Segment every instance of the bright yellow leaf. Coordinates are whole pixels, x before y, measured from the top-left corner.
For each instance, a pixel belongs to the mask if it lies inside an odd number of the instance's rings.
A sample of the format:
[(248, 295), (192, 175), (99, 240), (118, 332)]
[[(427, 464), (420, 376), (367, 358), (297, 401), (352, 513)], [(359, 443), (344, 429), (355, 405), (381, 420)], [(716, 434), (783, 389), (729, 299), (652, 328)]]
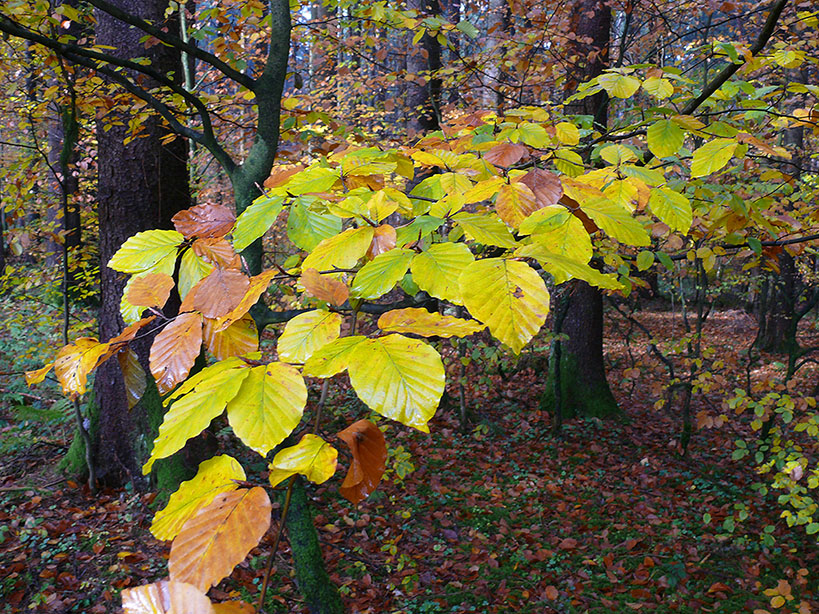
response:
[(290, 320), (278, 340), (277, 348), (279, 357), (283, 361), (293, 363), (303, 363), (318, 349), (338, 338), (342, 319), (342, 315), (324, 310), (314, 310), (299, 315)]
[(313, 483), (320, 484), (324, 482), (335, 474), (337, 463), (337, 450), (317, 435), (307, 434), (301, 438), (298, 444), (284, 449), (278, 452), (269, 466), (270, 471), (269, 476), (270, 483), (274, 487), (292, 475), (301, 474)]

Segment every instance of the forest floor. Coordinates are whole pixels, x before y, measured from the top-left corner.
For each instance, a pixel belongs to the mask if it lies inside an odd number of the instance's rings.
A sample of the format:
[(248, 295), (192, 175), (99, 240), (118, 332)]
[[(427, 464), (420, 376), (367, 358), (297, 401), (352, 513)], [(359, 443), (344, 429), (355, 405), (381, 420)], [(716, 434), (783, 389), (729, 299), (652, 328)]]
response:
[[(763, 498), (753, 485), (762, 480), (747, 459), (731, 460), (736, 438), (749, 435), (747, 421), (722, 410), (721, 397), (746, 377), (738, 357), (755, 336), (753, 320), (741, 311), (716, 312), (707, 322), (707, 343), (723, 356), (711, 393), (694, 397), (693, 414), (699, 425), (684, 457), (677, 444), (682, 422), (676, 408), (654, 409), (662, 394), (662, 365), (649, 357), (645, 338), (635, 334), (628, 344), (621, 334), (631, 330), (623, 320), (611, 320), (606, 344), (610, 383), (628, 420), (568, 420), (559, 436), (551, 435), (549, 415), (537, 409), (543, 382), (542, 362), (535, 360), (517, 372), (484, 373), (492, 354), (475, 345), (466, 394), (472, 422), (461, 431), (456, 400), (437, 412), (428, 435), (393, 425), (387, 431), (392, 467), (375, 493), (355, 507), (336, 493), (342, 474), (319, 488), (311, 487), (326, 565), (350, 612), (421, 614), (452, 612), (502, 613), (643, 612), (819, 612), (819, 547), (802, 527), (787, 527), (773, 493)], [(70, 423), (46, 412), (22, 421), (20, 407), (37, 407), (37, 400), (17, 395), (0, 406), (0, 612), (117, 612), (120, 589), (154, 581), (165, 575), (168, 547), (149, 535), (152, 494), (108, 489), (95, 496), (54, 469), (69, 442)], [(275, 505), (271, 532), (229, 579), (210, 591), (214, 601), (242, 598), (255, 601), (274, 538), (279, 504)], [(265, 610), (269, 613), (304, 611), (292, 577), (288, 545), (283, 542), (275, 560), (275, 572)], [(674, 339), (682, 333), (681, 317), (661, 310), (637, 314), (659, 339)], [(363, 414), (361, 406), (342, 382), (331, 387), (330, 406), (346, 412), (340, 426)], [(754, 378), (776, 376), (778, 357), (769, 357), (751, 372)], [(818, 372), (805, 370), (797, 380), (807, 390)], [(805, 333), (817, 341), (816, 325)], [(448, 398), (458, 399), (454, 386)]]

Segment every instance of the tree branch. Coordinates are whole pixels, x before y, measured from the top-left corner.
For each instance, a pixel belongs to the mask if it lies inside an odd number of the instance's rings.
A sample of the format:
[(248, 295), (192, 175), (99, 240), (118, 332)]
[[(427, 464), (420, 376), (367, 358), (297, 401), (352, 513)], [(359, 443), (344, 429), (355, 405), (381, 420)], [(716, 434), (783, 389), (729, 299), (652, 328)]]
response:
[[(136, 16), (126, 12), (105, 0), (83, 0), (89, 4), (123, 22), (136, 27), (166, 44), (185, 52), (194, 57), (210, 65), (232, 80), (252, 91), (256, 82), (252, 77), (233, 68), (218, 57), (163, 30), (159, 27)], [(181, 6), (179, 10), (185, 10)]]

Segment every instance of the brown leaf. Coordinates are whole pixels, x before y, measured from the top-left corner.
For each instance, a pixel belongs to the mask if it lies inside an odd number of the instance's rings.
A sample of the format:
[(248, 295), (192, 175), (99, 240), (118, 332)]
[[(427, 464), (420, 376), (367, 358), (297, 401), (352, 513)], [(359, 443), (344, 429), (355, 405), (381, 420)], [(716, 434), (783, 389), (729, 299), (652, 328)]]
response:
[(160, 394), (165, 394), (186, 378), (200, 351), (202, 340), (202, 315), (195, 312), (181, 314), (168, 324), (155, 338), (151, 348), (149, 364), (151, 372), (156, 381)]
[(528, 157), (529, 153), (527, 148), (523, 145), (510, 143), (502, 143), (489, 149), (484, 155), (484, 159), (494, 165), (504, 167), (509, 167)]
[(192, 584), (204, 592), (230, 574), (234, 567), (245, 559), (247, 555), (258, 543), (269, 527), (271, 519), (271, 503), (265, 490), (259, 486), (219, 494), (211, 503), (198, 511), (184, 526), (172, 544), (168, 566), (171, 579)]
[(554, 601), (559, 597), (559, 591), (554, 585), (550, 585), (545, 588), (545, 595), (547, 599)]
[(338, 306), (342, 305), (349, 297), (349, 289), (347, 285), (342, 282), (327, 276), (322, 275), (315, 269), (309, 268), (302, 272), (299, 282), (310, 295), (318, 299), (332, 304)]
[(162, 581), (151, 584), (123, 590), (122, 595), (123, 614), (175, 614), (184, 612), (186, 614), (214, 614), (215, 611), (208, 597), (195, 587), (189, 584), (181, 582), (162, 580)]
[(165, 273), (150, 273), (142, 276), (135, 277), (129, 287), (127, 297), (127, 301), (135, 306), (142, 307), (152, 307), (161, 309), (166, 303), (171, 291), (175, 285), (173, 278), (169, 275)]
[(283, 185), (288, 181), (290, 177), (304, 169), (304, 165), (299, 165), (286, 167), (280, 165), (273, 168), (270, 175), (264, 182), (264, 187), (267, 189), (271, 189)]
[(128, 408), (132, 409), (141, 398), (145, 391), (147, 384), (145, 372), (140, 363), (136, 354), (130, 347), (127, 347), (116, 355), (123, 375), (125, 386)]
[(580, 207), (579, 203), (570, 197), (564, 194), (560, 199), (559, 202), (567, 207), (575, 217), (577, 217), (583, 224), (584, 228), (590, 235), (599, 230), (599, 228), (595, 223)]
[(217, 330), (218, 320), (206, 319), (204, 325), (204, 338), (206, 346), (216, 359), (220, 361), (233, 356), (242, 356), (258, 350), (259, 338), (255, 322), (249, 314), (245, 315), (224, 330)]
[(194, 253), (208, 263), (221, 268), (232, 269), (240, 269), (242, 265), (241, 257), (237, 254), (230, 243), (223, 238), (205, 238), (203, 239), (197, 239), (192, 246)]
[(384, 436), (375, 424), (366, 420), (359, 420), (337, 434), (344, 441), (350, 449), (353, 458), (348, 473), (338, 491), (355, 505), (368, 496), (377, 486), (384, 472), (387, 452)]
[(214, 604), (214, 614), (254, 614), (255, 610), (254, 606), (242, 601), (231, 601), (217, 604)]
[(218, 332), (224, 330), (243, 317), (258, 300), (260, 296), (264, 293), (271, 281), (276, 274), (275, 271), (265, 271), (260, 274), (250, 278), (249, 286), (244, 296), (238, 304), (227, 314), (219, 318), (215, 330)]
[(542, 169), (534, 168), (521, 177), (518, 181), (528, 186), (534, 194), (537, 200), (538, 208), (541, 208), (558, 203), (563, 193), (563, 189), (560, 180), (556, 174)]
[(207, 318), (219, 318), (228, 314), (240, 304), (250, 286), (250, 279), (243, 273), (234, 269), (224, 269), (216, 268), (189, 292), (195, 294), (193, 298), (193, 308), (199, 311)]
[(366, 259), (371, 260), (376, 256), (380, 254), (391, 250), (395, 248), (397, 236), (395, 229), (390, 225), (384, 224), (379, 226), (375, 230), (371, 244), (366, 253)]
[(201, 204), (179, 212), (172, 219), (176, 230), (188, 238), (196, 237), (203, 238), (217, 238), (225, 235), (232, 230), (236, 219), (234, 213), (228, 208), (222, 205)]

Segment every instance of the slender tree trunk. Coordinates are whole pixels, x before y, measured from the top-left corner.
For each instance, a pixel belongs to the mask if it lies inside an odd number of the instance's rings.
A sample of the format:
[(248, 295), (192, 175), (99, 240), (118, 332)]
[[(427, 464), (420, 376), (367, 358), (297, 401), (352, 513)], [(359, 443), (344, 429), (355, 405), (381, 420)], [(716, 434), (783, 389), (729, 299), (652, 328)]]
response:
[[(441, 69), (441, 46), (436, 37), (425, 34), (420, 40), (418, 45), (408, 47), (407, 74), (413, 76), (413, 81), (407, 85), (406, 104), (409, 113), (408, 132), (411, 136), (439, 129), (441, 94), (441, 79), (435, 73)], [(420, 16), (441, 16), (441, 8), (438, 0), (409, 0), (408, 7), (417, 10)], [(413, 33), (407, 34), (412, 40)]]
[[(555, 405), (554, 380), (560, 381), (562, 413), (565, 418), (580, 415), (602, 417), (618, 415), (622, 413), (615, 400), (606, 378), (603, 356), (603, 299), (599, 290), (580, 280), (571, 281), (566, 314), (561, 330), (569, 337), (562, 346), (559, 360), (550, 360), (550, 374), (541, 404), (544, 409), (551, 410)], [(577, 0), (571, 12), (571, 28), (575, 36), (569, 50), (570, 63), (567, 67), (567, 93), (571, 93), (578, 84), (602, 73), (608, 63), (609, 34), (611, 25), (611, 9), (601, 0)], [(604, 91), (594, 96), (586, 98), (568, 108), (567, 112), (593, 116), (597, 129), (605, 129), (607, 121), (607, 99)]]

